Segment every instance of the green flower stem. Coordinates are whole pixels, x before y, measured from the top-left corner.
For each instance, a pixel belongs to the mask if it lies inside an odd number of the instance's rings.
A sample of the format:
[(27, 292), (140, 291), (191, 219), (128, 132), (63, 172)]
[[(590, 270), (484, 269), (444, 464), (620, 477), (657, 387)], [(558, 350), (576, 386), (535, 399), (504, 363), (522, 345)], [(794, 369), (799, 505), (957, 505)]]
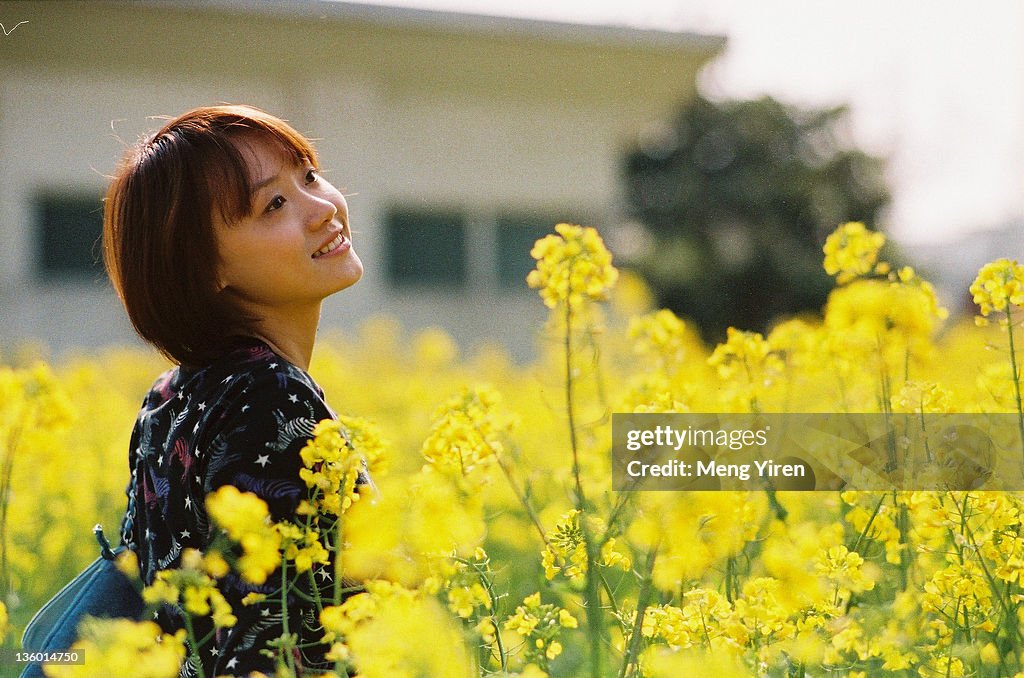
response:
[(923, 401), (919, 406), (918, 410), (920, 427), (924, 444), (924, 448), (926, 453), (926, 458), (927, 462), (932, 463), (933, 461), (933, 456), (930, 447), (929, 437), (927, 436), (926, 419), (923, 405)]
[(877, 516), (885, 499), (885, 495), (882, 493), (867, 523), (850, 550), (859, 553), (860, 544), (867, 535), (872, 525), (874, 520)]
[(0, 471), (0, 593), (3, 597), (0, 601), (7, 602), (6, 598), (11, 592), (11, 582), (7, 555), (9, 551), (7, 543), (8, 539), (8, 533), (7, 524), (15, 454), (21, 434), (22, 426), (16, 425), (9, 436), (7, 448), (3, 463), (3, 467)]
[(892, 421), (892, 385), (885, 358), (881, 336), (877, 337), (879, 353), (879, 378), (882, 391), (880, 409), (885, 419), (887, 464), (884, 470), (888, 473), (895, 471), (898, 466), (898, 457), (895, 432)]
[(0, 597), (0, 602), (10, 603), (5, 599), (13, 592), (13, 588), (8, 557), (8, 511), (12, 486), (14, 459), (24, 430), (30, 426), (25, 423), (34, 421), (37, 411), (35, 399), (28, 402), (28, 410), (21, 413), (21, 417), (17, 420), (9, 431), (6, 453), (3, 460), (3, 467), (0, 471)]
[(191, 657), (185, 661), (196, 660), (193, 664), (196, 669), (198, 678), (205, 678), (205, 673), (203, 669), (200, 651), (200, 647), (196, 640), (194, 628), (191, 616), (186, 610), (183, 615), (187, 636), (186, 640), (191, 650)]
[[(315, 578), (315, 573), (313, 568), (307, 571), (309, 577), (310, 585), (313, 595), (311, 602), (314, 603), (318, 612), (322, 612), (324, 608), (323, 601), (320, 591)], [(297, 588), (296, 593), (300, 592)]]
[[(1010, 598), (1010, 593), (1012, 582), (1007, 582), (1003, 594), (995, 596), (1002, 610), (1005, 622), (1010, 622), (1010, 624), (1004, 624), (1008, 631), (1013, 636), (1014, 646), (1020, 637), (1020, 631), (1016, 623), (1016, 610)], [(993, 593), (1000, 594), (999, 587), (997, 580), (992, 574), (980, 552), (980, 546), (975, 539), (973, 530), (967, 526), (964, 535), (973, 550), (978, 556), (979, 564)]]
[(297, 580), (290, 589), (289, 594), (294, 596), (307, 603), (314, 605), (318, 603), (318, 599), (303, 592), (297, 585)]
[[(599, 549), (604, 547), (612, 535), (613, 530), (621, 512), (629, 502), (631, 498), (627, 492), (623, 492), (618, 494), (616, 502), (609, 516), (607, 523), (607, 529), (599, 545)], [(634, 481), (632, 485), (634, 486), (640, 481)]]
[(342, 559), (343, 544), (342, 515), (338, 515), (334, 525), (334, 546), (333, 550), (334, 576), (332, 596), (332, 604), (336, 606), (341, 604), (343, 591), (342, 586), (343, 570), (343, 557)]
[(959, 612), (961, 597), (958, 597), (955, 602), (953, 617), (953, 636), (949, 644), (949, 648), (945, 678), (950, 678), (954, 648), (956, 644), (957, 623), (957, 619)]
[[(287, 605), (288, 582), (287, 577), (287, 567), (288, 559), (282, 555), (281, 576), (282, 585), (280, 591), (280, 601), (282, 613), (282, 635), (285, 639), (290, 635), (289, 626), (289, 617)], [(284, 647), (282, 651), (285, 655), (284, 659), (292, 675), (296, 675), (296, 669), (294, 663), (294, 658), (288, 648)]]
[[(324, 607), (323, 601), (320, 589), (315, 579), (314, 569), (312, 567), (308, 572), (310, 584), (310, 588), (312, 592), (312, 598), (303, 596), (316, 606), (318, 613), (323, 611)], [(319, 527), (314, 528), (312, 515), (305, 516), (305, 529), (308, 531), (315, 529), (317, 530), (318, 539), (320, 538)], [(302, 591), (296, 585), (294, 593), (302, 595)]]
[(547, 547), (548, 541), (543, 526), (536, 512), (530, 502), (526, 494), (520, 487), (513, 475), (511, 470), (506, 464), (501, 455), (494, 451), (494, 456), (500, 469), (501, 469), (513, 492), (526, 512), (536, 530), (537, 530), (543, 544)]
[[(962, 504), (960, 508), (960, 535), (966, 539), (967, 524), (970, 517), (969, 513), (970, 499), (971, 498), (970, 494), (965, 492), (963, 496)], [(957, 547), (960, 563), (962, 566), (965, 562), (964, 553), (964, 549), (958, 542)]]
[(726, 593), (726, 598), (729, 603), (734, 603), (739, 594), (738, 585), (738, 576), (735, 565), (735, 557), (730, 555), (726, 561), (725, 585)]
[[(749, 401), (749, 407), (752, 414), (761, 414), (761, 407), (757, 397), (756, 384), (752, 370), (748, 360), (744, 357), (743, 364), (751, 395)], [(770, 481), (766, 481), (765, 493), (771, 509), (778, 519), (784, 522), (788, 515), (788, 510), (778, 501), (775, 490)]]
[[(1006, 309), (1007, 331), (1009, 343), (1009, 348), (1015, 399), (1018, 418), (1018, 424), (1021, 440), (1022, 458), (1024, 458), (1024, 405), (1022, 405), (1022, 397), (1020, 385), (1020, 374), (1016, 359), (1015, 344), (1013, 328), (1013, 319), (1010, 304), (1007, 304)], [(1022, 466), (1022, 475), (1024, 475), (1024, 466)]]
[(589, 528), (585, 511), (587, 504), (583, 489), (574, 411), (574, 384), (572, 366), (572, 317), (573, 313), (571, 301), (565, 300), (565, 332), (566, 406), (571, 450), (573, 462), (572, 471), (575, 483), (575, 506), (581, 513), (580, 525), (583, 533), (586, 556), (585, 604), (590, 648), (590, 659), (592, 678), (602, 678), (602, 634), (603, 624), (601, 608), (599, 583), (596, 573), (598, 555), (595, 551), (596, 544)]
[[(616, 602), (613, 590), (603, 572), (598, 569), (598, 575), (600, 579), (601, 588), (604, 590), (608, 600), (608, 604), (613, 615), (618, 616), (620, 611)], [(599, 548), (597, 552), (601, 552)]]
[[(573, 463), (572, 472), (575, 483), (575, 506), (582, 514), (586, 508), (586, 502), (582, 484), (575, 419), (574, 396), (574, 386), (572, 362), (572, 308), (567, 300), (566, 304), (565, 331), (565, 339), (564, 343), (565, 355), (566, 383), (565, 393), (570, 445)], [(588, 533), (584, 525), (584, 534)]]
[(908, 556), (910, 552), (910, 516), (906, 502), (899, 502), (897, 499), (897, 492), (893, 491), (894, 506), (899, 506), (899, 511), (897, 517), (897, 525), (899, 533), (899, 542), (901, 546), (899, 567), (898, 572), (900, 586), (900, 590), (906, 590), (909, 582), (909, 568), (914, 563), (913, 559)]
[(705, 615), (705, 611), (702, 605), (698, 605), (697, 609), (699, 613), (701, 625), (701, 629), (703, 633), (705, 643), (707, 648), (711, 650), (711, 639)]
[(618, 678), (624, 678), (637, 675), (639, 657), (642, 641), (642, 631), (643, 621), (647, 607), (649, 606), (653, 587), (653, 569), (657, 554), (658, 547), (656, 545), (648, 554), (644, 569), (644, 573), (638, 595), (636, 617), (631, 635), (628, 649)]
[[(490, 602), (492, 611), (496, 611), (501, 598), (494, 589), (493, 582), (489, 575), (489, 571), (480, 565), (482, 564), (462, 558), (455, 557), (454, 560), (472, 568), (487, 592)], [(494, 625), (495, 633), (495, 641), (497, 648), (502, 671), (508, 673), (507, 654), (501, 636), (500, 629), (493, 612), (490, 616)]]

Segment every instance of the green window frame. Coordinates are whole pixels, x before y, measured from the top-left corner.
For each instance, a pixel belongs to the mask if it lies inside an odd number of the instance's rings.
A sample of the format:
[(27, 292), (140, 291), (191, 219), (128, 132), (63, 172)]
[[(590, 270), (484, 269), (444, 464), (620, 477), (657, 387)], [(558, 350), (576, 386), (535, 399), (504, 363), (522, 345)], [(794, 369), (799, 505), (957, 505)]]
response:
[(391, 284), (402, 287), (462, 287), (468, 282), (468, 230), (465, 217), (458, 212), (395, 208), (389, 212), (385, 220), (386, 276)]
[(62, 281), (72, 279), (87, 279), (101, 275), (103, 271), (101, 249), (103, 214), (102, 200), (99, 196), (87, 193), (45, 193), (38, 196), (35, 201), (37, 223), (36, 258), (38, 278), (47, 281)]
[(566, 220), (528, 214), (508, 214), (497, 217), (497, 231), (495, 241), (497, 269), (497, 280), (501, 287), (508, 290), (527, 289), (525, 279), (530, 270), (534, 268), (535, 262), (529, 253), (535, 242), (546, 235), (554, 233), (555, 224)]

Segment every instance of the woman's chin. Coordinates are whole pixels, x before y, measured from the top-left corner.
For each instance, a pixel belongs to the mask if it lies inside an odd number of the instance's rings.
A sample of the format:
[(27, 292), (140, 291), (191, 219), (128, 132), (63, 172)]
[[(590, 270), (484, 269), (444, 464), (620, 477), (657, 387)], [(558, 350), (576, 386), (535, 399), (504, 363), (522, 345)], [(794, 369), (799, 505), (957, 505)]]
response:
[(334, 291), (339, 292), (352, 286), (358, 282), (362, 277), (364, 270), (362, 263), (355, 251), (348, 251), (345, 256), (346, 260), (344, 269), (339, 277), (339, 287)]

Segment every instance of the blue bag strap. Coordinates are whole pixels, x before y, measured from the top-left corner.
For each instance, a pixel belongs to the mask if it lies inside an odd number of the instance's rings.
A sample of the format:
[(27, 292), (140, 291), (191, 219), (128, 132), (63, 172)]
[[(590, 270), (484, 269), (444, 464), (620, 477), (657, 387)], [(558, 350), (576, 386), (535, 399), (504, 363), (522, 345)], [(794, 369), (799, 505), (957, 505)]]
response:
[(115, 560), (118, 555), (111, 548), (110, 544), (103, 532), (103, 528), (101, 524), (96, 524), (93, 529), (93, 533), (101, 549), (100, 554), (103, 559), (110, 561)]

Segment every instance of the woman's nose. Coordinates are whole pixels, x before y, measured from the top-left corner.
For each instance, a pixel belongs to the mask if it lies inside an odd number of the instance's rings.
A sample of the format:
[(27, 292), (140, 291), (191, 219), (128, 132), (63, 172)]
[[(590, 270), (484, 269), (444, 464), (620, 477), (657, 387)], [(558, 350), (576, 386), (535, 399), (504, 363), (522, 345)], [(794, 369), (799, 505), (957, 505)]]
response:
[(332, 222), (336, 217), (338, 210), (337, 206), (331, 201), (324, 197), (312, 195), (310, 197), (311, 203), (310, 208), (309, 229), (316, 230), (321, 227)]

